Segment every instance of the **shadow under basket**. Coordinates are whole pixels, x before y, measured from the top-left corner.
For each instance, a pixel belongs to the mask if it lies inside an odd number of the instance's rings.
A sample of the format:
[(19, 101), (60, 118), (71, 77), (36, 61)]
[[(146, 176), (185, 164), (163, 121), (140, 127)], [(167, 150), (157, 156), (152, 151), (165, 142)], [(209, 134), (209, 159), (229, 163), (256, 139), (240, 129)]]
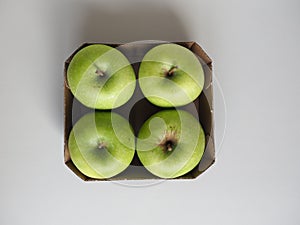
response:
[[(70, 62), (74, 55), (81, 49), (92, 44), (105, 44), (118, 49), (126, 56), (131, 63), (137, 76), (141, 60), (148, 51), (155, 46), (166, 42), (141, 42), (143, 41), (124, 44), (94, 43), (85, 43), (75, 50), (65, 62), (64, 69), (64, 162), (76, 175), (85, 181), (133, 180), (154, 179), (162, 179), (150, 173), (141, 163), (136, 153), (129, 167), (119, 174), (109, 179), (95, 179), (86, 176), (79, 171), (71, 160), (68, 145), (68, 138), (74, 124), (84, 115), (91, 112), (98, 111), (86, 107), (77, 100), (71, 92), (67, 83), (67, 70)], [(196, 42), (191, 41), (187, 42), (173, 42), (189, 49), (197, 56), (202, 65), (204, 71), (205, 79), (203, 90), (199, 96), (194, 101), (187, 105), (178, 108), (189, 112), (199, 119), (205, 133), (206, 141), (204, 153), (199, 164), (189, 172), (182, 176), (172, 179), (193, 179), (197, 177), (209, 168), (215, 161), (214, 127), (213, 110), (213, 96), (212, 73), (212, 61), (200, 46)], [(163, 109), (152, 104), (144, 98), (137, 81), (136, 88), (132, 97), (127, 103), (120, 107), (112, 110), (128, 119), (133, 129), (136, 136), (142, 125), (150, 116)]]

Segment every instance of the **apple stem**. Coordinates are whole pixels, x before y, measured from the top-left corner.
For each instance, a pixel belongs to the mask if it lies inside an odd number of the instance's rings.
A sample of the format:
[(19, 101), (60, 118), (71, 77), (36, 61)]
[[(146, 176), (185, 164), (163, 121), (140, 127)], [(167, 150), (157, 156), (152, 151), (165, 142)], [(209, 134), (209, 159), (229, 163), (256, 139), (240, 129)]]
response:
[(101, 77), (104, 77), (105, 75), (105, 73), (99, 69), (98, 69), (94, 72)]
[(167, 71), (166, 70), (166, 75), (167, 77), (171, 77), (175, 74), (173, 73), (179, 68), (177, 66), (173, 66)]
[(176, 148), (178, 141), (176, 135), (176, 131), (167, 131), (165, 134), (165, 135), (161, 141), (160, 141), (159, 145), (164, 152), (171, 152)]
[(169, 152), (173, 150), (172, 145), (171, 143), (167, 143), (167, 147), (166, 145), (167, 149), (168, 152), (169, 150)]
[(98, 145), (98, 149), (101, 149), (99, 150), (104, 149), (106, 148), (106, 146), (103, 142)]

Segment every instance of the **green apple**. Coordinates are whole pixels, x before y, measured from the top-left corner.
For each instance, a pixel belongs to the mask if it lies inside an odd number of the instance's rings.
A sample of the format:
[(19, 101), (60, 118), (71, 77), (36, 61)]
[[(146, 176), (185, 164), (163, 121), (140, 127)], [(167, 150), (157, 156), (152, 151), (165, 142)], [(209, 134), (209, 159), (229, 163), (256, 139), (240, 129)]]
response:
[(204, 74), (202, 66), (198, 58), (188, 49), (180, 45), (169, 43), (171, 44), (161, 44), (151, 49), (144, 57), (141, 63), (139, 71), (139, 84), (143, 93), (148, 100), (155, 105), (162, 107), (173, 107), (185, 105), (196, 99), (202, 91), (204, 83)]
[(118, 107), (126, 103), (132, 96), (135, 88), (136, 82), (135, 74), (131, 65), (127, 58), (118, 50), (109, 46), (101, 44), (94, 44), (85, 47), (75, 54), (71, 61), (67, 70), (67, 81), (72, 93), (81, 103), (90, 108), (103, 109), (110, 109)]
[(144, 123), (139, 132), (137, 142), (137, 153), (140, 160), (147, 170), (148, 170), (155, 175), (162, 178), (174, 178), (185, 174), (194, 168), (199, 162), (204, 152), (205, 144), (205, 134), (198, 120), (194, 116), (187, 112), (182, 110), (163, 110), (153, 115)]
[[(127, 168), (132, 161), (135, 151), (135, 137), (130, 125), (126, 119), (115, 113), (107, 112), (101, 112), (91, 113), (84, 116), (75, 124), (69, 136), (68, 145), (71, 159), (77, 168), (85, 175), (92, 178), (101, 179), (113, 177)], [(117, 134), (114, 130), (118, 130)]]

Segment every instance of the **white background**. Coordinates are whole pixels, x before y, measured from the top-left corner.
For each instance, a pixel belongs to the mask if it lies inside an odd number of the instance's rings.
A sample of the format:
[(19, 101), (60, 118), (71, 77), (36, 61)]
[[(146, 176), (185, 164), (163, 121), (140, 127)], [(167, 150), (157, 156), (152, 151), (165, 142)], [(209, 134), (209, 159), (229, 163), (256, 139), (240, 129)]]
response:
[[(71, 1), (65, 0), (41, 1), (37, 0), (19, 1), (0, 0), (0, 99), (1, 105), (0, 128), (0, 225), (29, 224), (33, 225), (84, 224), (202, 224), (296, 225), (300, 223), (300, 150), (299, 146), (300, 108), (299, 100), (300, 92), (299, 56), (300, 48), (300, 2), (296, 0), (254, 0), (250, 1), (230, 0), (194, 1), (190, 0), (114, 1)], [(110, 42), (127, 42), (146, 39), (170, 40), (194, 40), (202, 45), (214, 61), (214, 71), (223, 89), (227, 108), (227, 129), (222, 147), (218, 149), (217, 163), (196, 180), (186, 181), (164, 182), (158, 185), (141, 188), (126, 187), (107, 182), (85, 183), (76, 177), (63, 163), (63, 62), (73, 50), (85, 41)], [(220, 143), (224, 118), (221, 97), (216, 96), (216, 122), (218, 143)]]

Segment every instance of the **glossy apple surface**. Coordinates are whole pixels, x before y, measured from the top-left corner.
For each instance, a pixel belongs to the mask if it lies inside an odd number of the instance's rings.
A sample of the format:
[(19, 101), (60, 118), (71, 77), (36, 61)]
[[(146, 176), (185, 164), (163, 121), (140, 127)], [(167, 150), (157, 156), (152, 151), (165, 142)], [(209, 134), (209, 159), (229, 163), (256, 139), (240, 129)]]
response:
[(169, 43), (171, 44), (161, 44), (149, 50), (142, 60), (139, 71), (139, 84), (143, 93), (148, 100), (155, 105), (162, 107), (173, 107), (185, 105), (196, 99), (202, 91), (204, 83), (204, 74), (202, 66), (197, 57), (188, 49), (179, 45)]
[(109, 46), (101, 44), (94, 44), (85, 47), (75, 54), (70, 63), (67, 72), (67, 81), (72, 93), (81, 103), (90, 108), (103, 109), (112, 109), (120, 106), (126, 103), (132, 97), (135, 87), (136, 81), (135, 74), (132, 67), (126, 57), (118, 50)]
[[(115, 113), (105, 112), (98, 112), (94, 113), (91, 113), (84, 116), (75, 124), (69, 136), (68, 145), (71, 159), (77, 168), (85, 175), (92, 178), (101, 179), (113, 177), (127, 168), (133, 158), (135, 150), (135, 138), (129, 123), (126, 119)], [(119, 130), (116, 133), (115, 130)]]
[(144, 123), (139, 132), (137, 142), (137, 150), (138, 156), (143, 165), (152, 173), (157, 176), (163, 178), (174, 178), (185, 174), (194, 168), (199, 162), (203, 154), (205, 146), (205, 135), (201, 126), (194, 116), (187, 112), (182, 110), (175, 110), (164, 110), (157, 113), (152, 116)]

